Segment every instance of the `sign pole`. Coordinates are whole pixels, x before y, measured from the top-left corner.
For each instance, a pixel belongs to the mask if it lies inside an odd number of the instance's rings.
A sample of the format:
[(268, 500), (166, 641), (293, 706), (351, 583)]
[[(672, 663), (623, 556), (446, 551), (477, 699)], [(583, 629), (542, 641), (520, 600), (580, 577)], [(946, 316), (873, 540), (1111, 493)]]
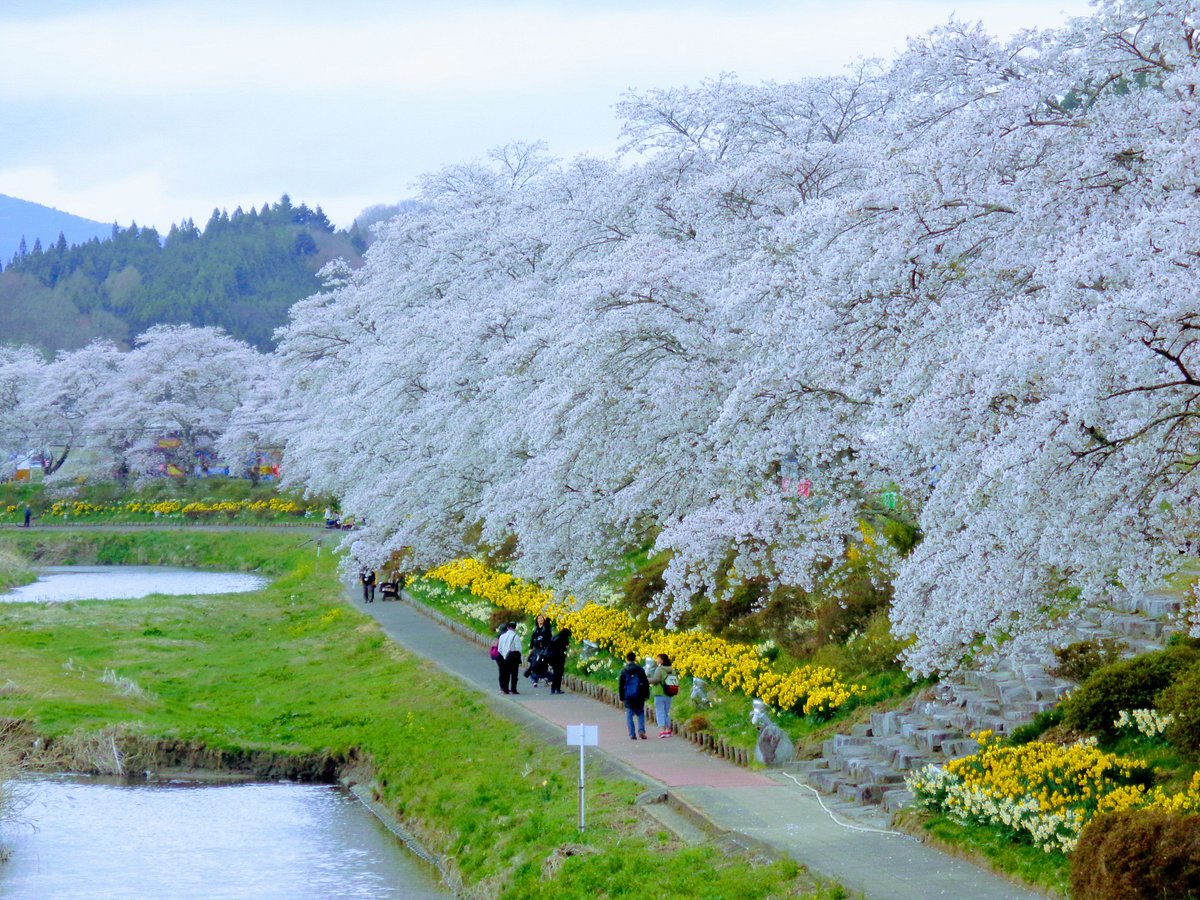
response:
[(579, 818), (578, 827), (581, 834), (585, 829), (585, 746), (599, 746), (598, 731), (598, 725), (567, 725), (567, 745), (572, 746), (578, 745), (580, 750), (579, 790), (578, 811)]
[[(581, 739), (580, 746), (579, 802), (579, 830), (582, 834), (585, 829), (585, 787), (584, 762), (585, 742)], [(580, 727), (582, 733), (583, 728), (582, 723)]]

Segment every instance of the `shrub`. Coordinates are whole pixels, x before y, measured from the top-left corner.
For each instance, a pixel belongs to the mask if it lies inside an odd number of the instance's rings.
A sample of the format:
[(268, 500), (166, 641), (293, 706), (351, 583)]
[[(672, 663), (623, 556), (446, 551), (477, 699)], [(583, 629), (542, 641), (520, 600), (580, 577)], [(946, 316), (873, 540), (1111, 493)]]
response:
[(510, 622), (520, 623), (524, 621), (528, 618), (523, 612), (515, 610), (503, 608), (499, 608), (491, 611), (488, 624), (489, 628), (493, 634), (497, 633), (500, 627)]
[(1114, 724), (1121, 710), (1158, 707), (1157, 697), (1182, 670), (1200, 661), (1200, 652), (1188, 646), (1174, 646), (1106, 666), (1096, 671), (1063, 703), (1063, 722), (1067, 727), (1096, 735), (1112, 741), (1117, 735)]
[(1200, 898), (1200, 816), (1175, 814), (1148, 810), (1126, 810), (1097, 817), (1084, 828), (1071, 862), (1071, 896), (1091, 900), (1184, 900)]
[(1099, 640), (1088, 640), (1076, 642), (1053, 651), (1058, 663), (1048, 671), (1054, 676), (1078, 683), (1082, 683), (1099, 669), (1120, 661), (1128, 645), (1122, 640), (1110, 638), (1103, 638)]
[(850, 636), (865, 630), (873, 617), (881, 611), (886, 612), (891, 602), (892, 591), (889, 583), (877, 581), (870, 572), (864, 568), (847, 572), (834, 589), (820, 599), (815, 608), (813, 617), (814, 625), (810, 637), (810, 651), (829, 643), (844, 643)]
[(1024, 744), (1034, 741), (1047, 731), (1061, 724), (1063, 717), (1062, 706), (1056, 706), (1036, 714), (1031, 721), (1014, 729), (1008, 736), (1008, 743), (1015, 746)]
[(1174, 720), (1166, 729), (1165, 736), (1181, 755), (1194, 762), (1200, 762), (1200, 666), (1200, 662), (1185, 670), (1160, 696), (1158, 707), (1159, 711), (1173, 716)]
[(922, 534), (917, 524), (909, 517), (892, 511), (881, 520), (876, 520), (875, 525), (880, 528), (889, 545), (898, 552), (901, 557), (908, 555), (921, 540)]
[(620, 590), (630, 608), (642, 612), (652, 608), (655, 599), (666, 587), (664, 573), (671, 559), (671, 552), (661, 552), (652, 555), (631, 571), (622, 584)]
[(899, 672), (900, 668), (897, 658), (908, 642), (893, 636), (887, 610), (878, 610), (861, 631), (850, 636), (842, 643), (825, 644), (810, 656), (810, 662), (830, 666), (846, 673), (856, 673), (856, 677), (865, 677), (873, 674)]

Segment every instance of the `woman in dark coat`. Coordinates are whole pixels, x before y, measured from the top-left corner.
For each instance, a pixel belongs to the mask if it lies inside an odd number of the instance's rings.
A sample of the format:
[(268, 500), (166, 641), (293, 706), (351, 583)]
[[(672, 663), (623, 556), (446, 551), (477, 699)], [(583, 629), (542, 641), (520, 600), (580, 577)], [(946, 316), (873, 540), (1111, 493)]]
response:
[(571, 632), (569, 628), (562, 628), (550, 641), (546, 653), (546, 657), (550, 672), (552, 694), (562, 694), (561, 685), (565, 667), (565, 661), (569, 645)]
[(549, 678), (546, 653), (552, 638), (552, 627), (546, 616), (538, 614), (530, 642), (529, 664), (525, 674), (531, 679), (533, 687), (537, 687), (539, 680)]

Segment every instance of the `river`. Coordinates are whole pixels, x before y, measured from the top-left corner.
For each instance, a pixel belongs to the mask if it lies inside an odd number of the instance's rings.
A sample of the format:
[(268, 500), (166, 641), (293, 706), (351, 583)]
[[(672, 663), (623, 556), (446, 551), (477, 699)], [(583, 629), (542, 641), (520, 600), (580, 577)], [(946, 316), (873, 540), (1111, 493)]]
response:
[(267, 579), (253, 574), (230, 572), (214, 572), (182, 568), (151, 566), (52, 566), (39, 569), (39, 579), (33, 583), (20, 586), (0, 595), (0, 602), (62, 602), (93, 599), (136, 599), (154, 594), (177, 595), (237, 593), (258, 590), (268, 583)]
[[(330, 898), (428, 898), (449, 896), (439, 885), (436, 872), (410, 852), (363, 804), (338, 786), (279, 783), (211, 786), (192, 782), (137, 784), (76, 776), (56, 776), (9, 783), (26, 804), (18, 821), (0, 825), (0, 847), (12, 855), (0, 865), (0, 896), (6, 900), (270, 900), (326, 900)], [(160, 567), (45, 567), (37, 582), (0, 595), (0, 602), (62, 602), (87, 599), (129, 599), (158, 594), (186, 595), (255, 591), (268, 582), (260, 576)]]
[(405, 848), (366, 807), (340, 787), (277, 783), (210, 786), (186, 783), (128, 785), (101, 779), (60, 776), (23, 782), (16, 786), (29, 802), (20, 817), (30, 824), (6, 824), (0, 831), (0, 843), (12, 853), (8, 861), (0, 864), (0, 896), (8, 900), (193, 900), (327, 900), (333, 898), (429, 898), (449, 896), (437, 883), (436, 873)]

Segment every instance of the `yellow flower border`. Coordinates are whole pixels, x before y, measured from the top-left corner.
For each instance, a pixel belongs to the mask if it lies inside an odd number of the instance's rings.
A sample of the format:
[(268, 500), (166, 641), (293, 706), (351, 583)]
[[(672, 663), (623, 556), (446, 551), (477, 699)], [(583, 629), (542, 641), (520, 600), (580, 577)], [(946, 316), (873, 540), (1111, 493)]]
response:
[(517, 610), (531, 616), (546, 615), (558, 628), (569, 627), (574, 639), (590, 641), (620, 658), (631, 651), (640, 658), (666, 653), (681, 674), (699, 677), (730, 690), (756, 697), (779, 709), (792, 710), (816, 717), (827, 717), (851, 699), (866, 692), (866, 686), (843, 683), (834, 668), (805, 665), (780, 674), (751, 646), (732, 642), (701, 632), (673, 632), (640, 626), (631, 616), (620, 610), (593, 603), (576, 606), (555, 600), (552, 592), (492, 568), (475, 559), (465, 558), (434, 568), (425, 574), (454, 588), (464, 589), (500, 608)]
[[(72, 500), (61, 500), (53, 502), (43, 514), (50, 517), (76, 517), (137, 514), (159, 516), (183, 516), (189, 518), (224, 515), (233, 516), (243, 512), (261, 514), (302, 516), (307, 513), (315, 514), (316, 510), (290, 499), (273, 497), (259, 500), (184, 501), (171, 499), (154, 501), (144, 500), (114, 501), (102, 503)], [(9, 504), (4, 509), (5, 514), (12, 515), (22, 508), (18, 505)]]

